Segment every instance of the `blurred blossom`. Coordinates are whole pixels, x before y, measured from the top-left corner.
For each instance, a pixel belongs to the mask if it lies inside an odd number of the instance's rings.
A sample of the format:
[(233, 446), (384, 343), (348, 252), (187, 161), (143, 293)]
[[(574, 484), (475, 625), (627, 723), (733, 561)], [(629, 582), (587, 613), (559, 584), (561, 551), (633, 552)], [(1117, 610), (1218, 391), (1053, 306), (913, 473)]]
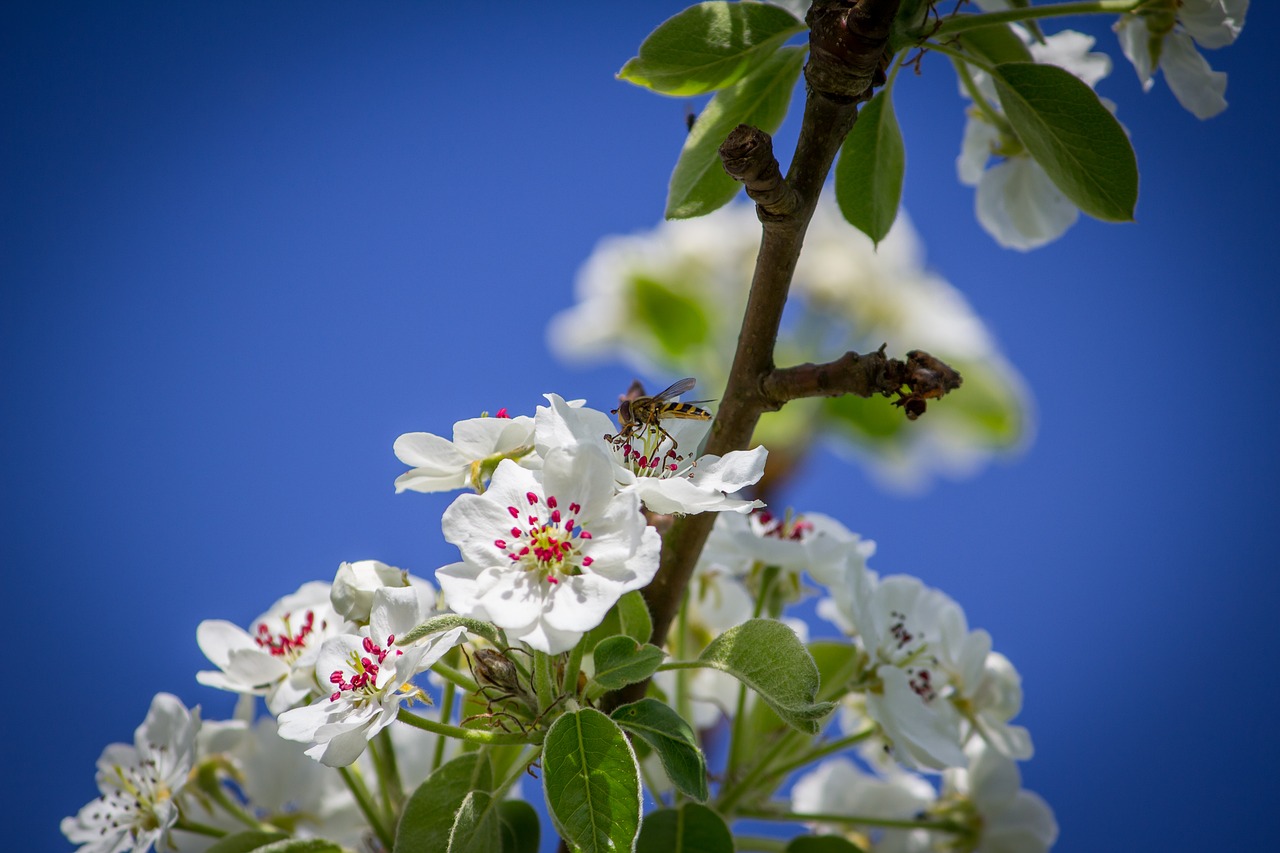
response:
[[(809, 228), (777, 347), (779, 365), (830, 361), (850, 350), (867, 352), (887, 343), (887, 353), (900, 358), (911, 349), (924, 349), (956, 367), (965, 378), (962, 390), (930, 405), (926, 416), (911, 424), (884, 397), (801, 400), (762, 418), (754, 438), (783, 460), (801, 458), (818, 439), (830, 440), (837, 451), (857, 459), (883, 484), (900, 489), (922, 488), (938, 475), (963, 476), (975, 471), (994, 455), (1022, 448), (1031, 433), (1031, 401), (1021, 377), (1002, 355), (992, 335), (959, 291), (925, 266), (922, 245), (905, 213), (878, 247), (843, 220), (834, 202), (823, 196)], [(725, 387), (759, 242), (760, 226), (752, 206), (739, 203), (701, 218), (666, 222), (646, 233), (603, 239), (579, 272), (576, 305), (552, 318), (547, 343), (562, 358), (573, 361), (619, 359), (643, 375), (695, 376), (709, 398)]]

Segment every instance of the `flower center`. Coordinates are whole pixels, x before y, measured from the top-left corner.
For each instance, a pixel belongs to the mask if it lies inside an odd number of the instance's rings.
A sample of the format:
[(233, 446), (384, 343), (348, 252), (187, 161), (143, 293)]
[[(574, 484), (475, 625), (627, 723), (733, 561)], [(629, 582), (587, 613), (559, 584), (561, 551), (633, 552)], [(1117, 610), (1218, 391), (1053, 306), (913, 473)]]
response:
[(935, 682), (932, 669), (937, 663), (936, 658), (928, 653), (928, 643), (910, 629), (905, 614), (891, 610), (890, 616), (892, 621), (888, 629), (888, 635), (882, 646), (882, 652), (886, 652), (891, 661), (906, 672), (911, 689), (926, 702), (930, 702), (938, 696), (938, 686)]
[(767, 511), (759, 511), (753, 514), (752, 518), (756, 523), (756, 531), (759, 536), (791, 541), (802, 541), (815, 531), (814, 524), (804, 519), (804, 515), (792, 515), (789, 509), (785, 516), (779, 519)]
[(606, 440), (611, 440), (613, 453), (621, 456), (621, 464), (629, 469), (634, 475), (661, 478), (674, 476), (680, 469), (685, 457), (677, 453), (674, 444), (657, 429), (647, 428), (643, 432), (619, 442), (616, 437), (606, 436)]
[(535, 572), (552, 584), (558, 583), (560, 575), (569, 576), (581, 574), (581, 568), (591, 566), (592, 557), (580, 554), (582, 543), (592, 538), (591, 532), (580, 526), (577, 515), (583, 509), (577, 502), (569, 502), (567, 513), (562, 513), (559, 500), (553, 494), (543, 498), (532, 491), (525, 495), (528, 506), (527, 512), (515, 506), (506, 507), (508, 512), (518, 522), (523, 520), (528, 526), (514, 526), (509, 530), (512, 540), (496, 539), (493, 544), (513, 562), (530, 572)]
[(295, 630), (292, 623), (292, 613), (285, 613), (281, 618), (281, 626), (283, 630), (273, 635), (271, 629), (266, 622), (260, 622), (256, 627), (254, 640), (259, 647), (268, 650), (273, 657), (280, 657), (292, 663), (306, 647), (315, 628), (315, 611), (307, 610), (303, 617), (302, 624)]
[(345, 693), (350, 693), (353, 699), (367, 698), (377, 693), (376, 681), (381, 666), (390, 652), (394, 651), (396, 656), (402, 655), (402, 650), (390, 648), (394, 645), (395, 635), (389, 635), (383, 648), (374, 643), (371, 638), (365, 637), (362, 644), (366, 655), (360, 655), (355, 652), (351, 652), (349, 664), (352, 674), (349, 680), (342, 669), (333, 670), (328, 680), (338, 688), (330, 697), (330, 701), (336, 701)]

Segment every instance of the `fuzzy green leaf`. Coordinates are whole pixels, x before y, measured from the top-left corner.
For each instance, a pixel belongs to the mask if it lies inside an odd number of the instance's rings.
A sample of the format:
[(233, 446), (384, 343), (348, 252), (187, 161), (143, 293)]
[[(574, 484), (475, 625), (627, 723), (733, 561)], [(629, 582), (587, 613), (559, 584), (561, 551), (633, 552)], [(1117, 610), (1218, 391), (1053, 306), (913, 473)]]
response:
[(598, 643), (593, 652), (595, 671), (592, 681), (607, 690), (612, 690), (650, 678), (663, 661), (665, 654), (660, 648), (646, 643), (642, 644), (627, 636), (621, 635), (608, 638)]
[(406, 803), (396, 833), (394, 853), (414, 853), (425, 850), (444, 851), (449, 850), (449, 841), (454, 829), (455, 816), (472, 791), (491, 792), (493, 785), (492, 773), (489, 759), (479, 754), (471, 753), (457, 757), (436, 770), (417, 788)]
[(642, 806), (638, 763), (626, 736), (608, 716), (590, 707), (562, 715), (552, 724), (544, 739), (543, 784), (549, 813), (560, 836), (581, 853), (613, 853), (632, 850), (640, 825)]
[(248, 853), (269, 844), (290, 838), (287, 833), (250, 830), (223, 837), (207, 849), (204, 853)]
[(705, 757), (699, 747), (697, 737), (691, 726), (673, 709), (656, 699), (647, 698), (615, 709), (611, 716), (623, 729), (644, 739), (658, 754), (668, 777), (682, 793), (699, 801), (705, 801), (709, 795), (707, 782)]
[(501, 853), (538, 853), (540, 834), (538, 814), (532, 805), (522, 800), (503, 800), (498, 807), (501, 831)]
[(662, 809), (646, 815), (635, 853), (732, 853), (735, 849), (731, 832), (723, 819), (711, 809), (696, 803), (684, 803), (677, 809)]
[(820, 730), (819, 721), (834, 709), (836, 703), (815, 701), (820, 685), (820, 675), (813, 658), (792, 630), (783, 623), (768, 619), (752, 619), (730, 629), (714, 639), (699, 657), (699, 664), (729, 673), (756, 692), (783, 721), (803, 732), (815, 734)]

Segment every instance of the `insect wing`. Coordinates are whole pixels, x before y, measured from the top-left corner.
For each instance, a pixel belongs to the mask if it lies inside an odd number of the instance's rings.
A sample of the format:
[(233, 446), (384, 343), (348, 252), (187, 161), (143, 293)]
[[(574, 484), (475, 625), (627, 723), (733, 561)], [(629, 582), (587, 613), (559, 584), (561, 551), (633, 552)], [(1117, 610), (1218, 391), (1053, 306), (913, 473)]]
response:
[(655, 395), (651, 398), (655, 403), (679, 396), (691, 390), (696, 385), (696, 379), (692, 377), (687, 377), (676, 382), (661, 392)]

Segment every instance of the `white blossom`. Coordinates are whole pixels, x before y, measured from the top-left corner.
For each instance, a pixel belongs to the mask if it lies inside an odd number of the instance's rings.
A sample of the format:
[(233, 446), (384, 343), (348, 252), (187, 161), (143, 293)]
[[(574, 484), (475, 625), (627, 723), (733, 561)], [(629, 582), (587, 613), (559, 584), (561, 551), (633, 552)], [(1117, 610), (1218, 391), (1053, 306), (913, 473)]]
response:
[(535, 438), (538, 453), (544, 456), (556, 447), (591, 446), (602, 450), (613, 463), (613, 476), (619, 493), (634, 493), (650, 511), (665, 514), (694, 514), (706, 511), (730, 511), (742, 513), (763, 505), (760, 501), (732, 498), (734, 493), (760, 480), (768, 452), (762, 446), (746, 451), (732, 451), (722, 456), (695, 454), (711, 424), (707, 421), (674, 419), (663, 423), (666, 436), (651, 428), (642, 429), (627, 441), (605, 439), (619, 431), (607, 414), (587, 407), (575, 408), (553, 393), (547, 395), (550, 406), (537, 408)]
[(573, 647), (585, 632), (596, 626), (623, 593), (646, 586), (657, 571), (661, 542), (656, 530), (646, 525), (635, 493), (616, 494), (612, 462), (601, 449), (587, 445), (554, 448), (546, 455), (540, 475), (505, 460), (499, 464), (485, 493), (461, 495), (445, 512), (441, 524), (446, 539), (459, 547), (463, 561), (436, 570), (446, 605), (456, 613), (492, 622), (536, 650), (555, 654)]
[[(927, 780), (913, 773), (894, 769), (888, 776), (879, 777), (865, 772), (847, 758), (839, 757), (825, 761), (796, 780), (791, 792), (791, 810), (801, 814), (833, 814), (888, 819), (910, 820), (934, 802), (936, 790)], [(874, 849), (879, 853), (903, 848), (910, 830), (888, 829), (875, 834), (873, 839), (859, 832), (854, 840), (862, 842), (874, 841)], [(848, 824), (828, 824), (819, 822), (812, 825), (825, 833), (849, 833)]]
[(1170, 89), (1183, 107), (1200, 119), (1211, 118), (1226, 109), (1225, 93), (1227, 74), (1213, 70), (1195, 46), (1216, 50), (1233, 43), (1243, 28), (1250, 0), (1167, 0), (1162, 4), (1146, 7), (1138, 12), (1121, 16), (1114, 27), (1123, 52), (1133, 65), (1145, 92), (1152, 88), (1156, 71), (1163, 71)]
[(533, 419), (527, 416), (508, 417), (504, 409), (495, 416), (466, 419), (455, 423), (452, 441), (430, 433), (420, 432), (406, 433), (396, 439), (393, 448), (398, 459), (413, 469), (396, 478), (395, 487), (397, 493), (409, 490), (427, 493), (480, 486), (499, 460), (505, 458), (515, 459), (523, 464), (536, 465), (536, 459), (531, 457), (532, 445)]
[(426, 700), (426, 694), (411, 681), (464, 639), (464, 629), (460, 627), (427, 636), (404, 648), (395, 646), (396, 639), (421, 623), (427, 616), (414, 589), (406, 588), (381, 588), (374, 593), (369, 625), (357, 634), (343, 634), (324, 641), (315, 666), (334, 690), (310, 705), (288, 711), (279, 716), (279, 733), (282, 738), (311, 744), (305, 754), (332, 768), (350, 765), (362, 754), (368, 741), (394, 721), (404, 701)]
[(412, 575), (402, 569), (393, 567), (376, 560), (364, 560), (355, 562), (345, 562), (340, 565), (330, 592), (331, 603), (339, 615), (352, 622), (367, 623), (374, 593), (378, 589), (386, 587), (396, 588), (409, 587), (416, 590), (425, 611), (435, 610), (436, 589), (429, 581)]
[(330, 599), (330, 584), (310, 581), (273, 604), (267, 612), (254, 621), (251, 633), (225, 620), (204, 620), (197, 629), (197, 641), (202, 651), (219, 670), (197, 672), (197, 680), (203, 685), (245, 694), (264, 696), (269, 709), (277, 714), (307, 699), (318, 691), (314, 666), (321, 642), (343, 630), (343, 621), (333, 609)]
[(136, 731), (133, 744), (110, 744), (98, 760), (97, 783), (102, 796), (87, 804), (73, 817), (64, 818), (60, 829), (71, 843), (79, 845), (81, 853), (114, 853), (176, 850), (169, 836), (180, 814), (176, 799), (183, 789), (193, 765), (200, 720), (198, 707), (190, 712), (176, 696), (160, 692), (153, 699), (146, 718)]
[[(984, 72), (972, 70), (972, 79), (984, 102), (969, 109), (961, 155), (957, 158), (957, 174), (961, 183), (977, 187), (975, 203), (977, 217), (982, 226), (1001, 246), (1027, 251), (1057, 239), (1078, 219), (1079, 209), (1057, 188), (1044, 170), (1023, 147), (1021, 141), (1007, 132), (993, 80)], [(1060, 66), (1093, 87), (1112, 70), (1108, 55), (1092, 51), (1095, 38), (1069, 29), (1046, 37), (1043, 43), (1030, 38), (1024, 30), (1014, 28), (1027, 43), (1034, 61)], [(974, 94), (962, 85), (962, 93), (970, 97)], [(988, 161), (995, 156), (996, 162), (988, 168)]]

